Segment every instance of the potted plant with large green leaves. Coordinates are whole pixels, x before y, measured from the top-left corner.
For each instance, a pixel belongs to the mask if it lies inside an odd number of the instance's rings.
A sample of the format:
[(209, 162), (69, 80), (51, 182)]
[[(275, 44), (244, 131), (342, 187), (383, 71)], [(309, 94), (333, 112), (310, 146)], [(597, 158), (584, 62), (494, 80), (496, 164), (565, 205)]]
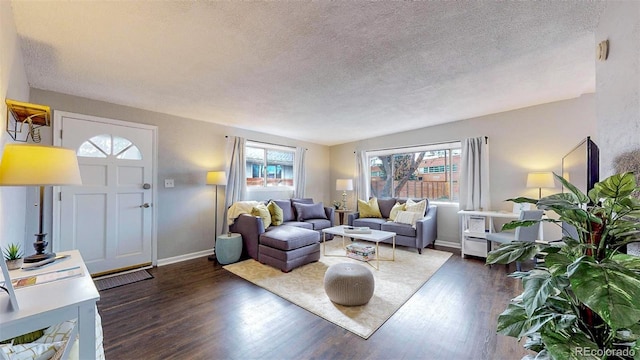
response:
[[(521, 198), (509, 199), (514, 202), (535, 204), (538, 209), (555, 212), (560, 218), (546, 218), (540, 221), (571, 224), (577, 231), (577, 237), (564, 234), (561, 242), (551, 243), (512, 242), (490, 252), (487, 258), (487, 264), (504, 264), (536, 257), (544, 261), (530, 271), (513, 273), (509, 275), (522, 280), (523, 293), (511, 301), (498, 319), (498, 332), (518, 339), (525, 338), (525, 348), (535, 351), (538, 355), (525, 357), (532, 359), (640, 359), (640, 258), (620, 252), (630, 243), (640, 241), (640, 201), (636, 197), (639, 192), (633, 173), (623, 173), (614, 175), (597, 184), (586, 195), (563, 178), (555, 175), (568, 191), (539, 199)], [(513, 229), (520, 226), (531, 226), (535, 221), (514, 221), (504, 225), (503, 229)]]

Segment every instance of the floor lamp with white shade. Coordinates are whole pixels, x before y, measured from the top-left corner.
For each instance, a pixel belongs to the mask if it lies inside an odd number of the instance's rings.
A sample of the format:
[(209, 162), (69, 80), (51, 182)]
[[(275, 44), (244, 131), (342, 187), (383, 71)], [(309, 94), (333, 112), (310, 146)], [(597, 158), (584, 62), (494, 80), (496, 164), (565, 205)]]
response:
[[(214, 233), (215, 231), (214, 240), (218, 234), (217, 222), (218, 214), (218, 186), (226, 186), (227, 181), (226, 172), (224, 171), (212, 171), (207, 173), (206, 180), (206, 185), (215, 185), (215, 204), (214, 227)], [(207, 258), (212, 261), (216, 259), (215, 255), (211, 255)]]
[(39, 226), (34, 247), (36, 254), (26, 257), (23, 262), (30, 263), (37, 262), (51, 258), (56, 254), (46, 252), (48, 243), (45, 239), (47, 234), (43, 232), (43, 210), (44, 186), (77, 185), (82, 184), (78, 162), (75, 151), (59, 147), (25, 144), (6, 144), (0, 163), (0, 186), (39, 186)]

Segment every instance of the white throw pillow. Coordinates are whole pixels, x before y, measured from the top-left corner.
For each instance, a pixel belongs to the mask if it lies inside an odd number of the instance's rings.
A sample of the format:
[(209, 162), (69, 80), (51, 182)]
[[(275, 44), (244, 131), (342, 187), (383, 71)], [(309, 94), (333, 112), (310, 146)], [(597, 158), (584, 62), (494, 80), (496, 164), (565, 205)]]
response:
[(426, 211), (427, 204), (427, 200), (425, 199), (417, 203), (410, 199), (408, 199), (406, 203), (405, 211), (420, 213), (418, 214), (422, 217), (423, 217)]
[(422, 217), (419, 213), (415, 212), (405, 211), (398, 211), (395, 221), (397, 223), (409, 224), (410, 225), (414, 228), (415, 228), (416, 221)]
[(394, 221), (395, 221), (397, 215), (399, 211), (404, 211), (405, 209), (405, 204), (401, 204), (398, 202), (396, 202), (396, 203), (392, 208), (390, 211), (389, 220)]

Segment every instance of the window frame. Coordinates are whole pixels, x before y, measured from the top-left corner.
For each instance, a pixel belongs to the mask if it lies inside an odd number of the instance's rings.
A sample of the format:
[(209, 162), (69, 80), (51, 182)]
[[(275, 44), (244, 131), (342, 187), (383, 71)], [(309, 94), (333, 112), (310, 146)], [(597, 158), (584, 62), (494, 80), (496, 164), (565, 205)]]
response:
[[(296, 148), (288, 146), (252, 141), (246, 141), (245, 146), (245, 155), (246, 153), (248, 147), (262, 149), (264, 152), (264, 160), (262, 165), (264, 169), (264, 173), (261, 177), (263, 181), (262, 186), (250, 186), (247, 182), (247, 176), (249, 173), (245, 174), (245, 186), (248, 191), (290, 191), (295, 189), (295, 176), (293, 170), (295, 166)], [(268, 167), (274, 166), (266, 164), (268, 163), (267, 152), (269, 150), (274, 150), (288, 152), (292, 154), (293, 163), (292, 166), (292, 185), (271, 186), (267, 186)], [(253, 168), (253, 164), (247, 162), (246, 155), (245, 157), (244, 164), (246, 172), (249, 167)]]
[[(420, 145), (405, 147), (390, 148), (386, 149), (366, 151), (367, 164), (371, 164), (372, 158), (376, 157), (394, 155), (432, 151), (448, 151), (447, 161), (445, 163), (443, 172), (432, 172), (428, 169), (436, 166), (426, 167), (417, 166), (416, 170), (419, 176), (431, 174), (446, 174), (450, 191), (449, 195), (450, 199), (429, 199), (429, 202), (449, 204), (457, 204), (459, 201), (459, 165), (453, 162), (454, 154), (455, 149), (459, 151), (461, 157), (462, 147), (462, 141), (455, 141), (442, 143)], [(371, 167), (368, 168), (369, 186), (371, 192), (372, 184)], [(457, 193), (455, 191), (454, 183), (458, 182)], [(454, 181), (454, 173), (458, 174)], [(398, 197), (395, 193), (391, 197)], [(428, 170), (421, 173), (422, 169)], [(396, 190), (392, 187), (392, 193)]]

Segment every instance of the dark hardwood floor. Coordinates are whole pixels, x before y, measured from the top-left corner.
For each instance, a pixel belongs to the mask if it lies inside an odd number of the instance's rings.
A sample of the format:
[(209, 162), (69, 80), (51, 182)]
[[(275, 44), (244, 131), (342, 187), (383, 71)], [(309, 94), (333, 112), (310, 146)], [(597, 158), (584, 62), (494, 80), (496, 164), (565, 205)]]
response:
[(155, 278), (100, 292), (99, 312), (102, 316), (105, 354), (108, 360), (133, 359), (449, 359), (519, 359), (527, 353), (515, 339), (496, 334), (496, 320), (510, 299), (520, 293), (521, 285), (517, 280), (507, 277), (508, 272), (504, 266), (487, 267), (481, 259), (462, 259), (457, 251), (435, 275), (369, 339), (365, 340), (293, 304), (224, 270), (221, 265), (210, 261), (205, 257), (152, 269)]

